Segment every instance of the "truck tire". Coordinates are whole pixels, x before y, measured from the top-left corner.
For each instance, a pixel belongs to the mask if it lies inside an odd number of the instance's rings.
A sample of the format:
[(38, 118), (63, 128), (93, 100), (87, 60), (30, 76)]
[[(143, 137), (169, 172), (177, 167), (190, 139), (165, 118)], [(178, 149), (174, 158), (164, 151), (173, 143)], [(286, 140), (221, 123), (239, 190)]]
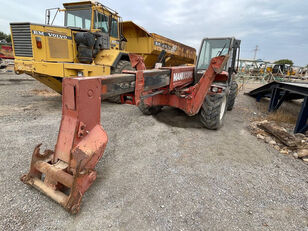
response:
[(203, 103), (199, 112), (199, 115), (201, 123), (207, 128), (212, 130), (216, 130), (222, 127), (224, 118), (225, 116), (227, 104), (227, 97), (225, 93), (221, 93), (219, 94), (207, 95)]
[(111, 72), (111, 74), (118, 74), (122, 73), (123, 70), (130, 70), (135, 71), (136, 69), (132, 67), (130, 62), (126, 60), (120, 60), (116, 66)]
[(157, 114), (161, 111), (162, 107), (163, 106), (152, 106), (152, 107), (145, 105), (143, 101), (141, 99), (140, 105), (139, 103), (138, 107), (143, 114), (146, 115), (153, 115)]
[[(120, 60), (116, 66), (111, 72), (111, 74), (118, 74), (122, 73), (123, 70), (130, 70), (135, 71), (136, 69), (132, 67), (130, 62), (126, 60)], [(107, 100), (111, 102), (121, 104), (121, 100), (120, 96), (113, 96), (107, 99)]]
[(232, 110), (235, 103), (235, 101), (237, 94), (238, 89), (238, 85), (236, 81), (232, 81), (230, 88), (230, 89), (227, 101), (227, 110), (230, 111)]

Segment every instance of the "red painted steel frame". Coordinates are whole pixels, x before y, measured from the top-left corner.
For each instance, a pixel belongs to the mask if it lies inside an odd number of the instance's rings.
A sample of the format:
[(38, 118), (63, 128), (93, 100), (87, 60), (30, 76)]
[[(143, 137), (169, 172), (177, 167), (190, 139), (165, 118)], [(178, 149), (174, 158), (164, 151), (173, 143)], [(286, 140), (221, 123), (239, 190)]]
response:
[(170, 82), (169, 91), (171, 91), (177, 88), (182, 88), (194, 82), (194, 71), (195, 67), (193, 66), (189, 66), (185, 67), (181, 66), (179, 67), (168, 67), (164, 69), (169, 69), (171, 72), (171, 77)]
[(72, 213), (77, 213), (79, 210), (82, 196), (91, 185), (96, 178), (96, 172), (94, 169), (97, 163), (102, 156), (108, 140), (107, 135), (100, 123), (101, 96), (101, 80), (98, 78), (63, 78), (62, 114), (62, 118), (55, 151), (46, 150), (44, 154), (40, 154), (39, 145), (35, 148), (32, 158), (30, 172), (21, 178), (23, 182), (35, 187), (56, 201)]
[(132, 67), (136, 68), (136, 70), (145, 70), (146, 68), (145, 63), (144, 65), (144, 60), (142, 56), (135, 54), (131, 53), (130, 52), (129, 57)]
[[(199, 111), (201, 107), (205, 97), (209, 90), (216, 76), (221, 73), (224, 67), (228, 60), (229, 56), (220, 56), (212, 59), (210, 64), (208, 68), (197, 84), (187, 88), (183, 89), (176, 90), (176, 87), (184, 86), (193, 81), (190, 77), (185, 80), (181, 80), (179, 86), (173, 81), (175, 77), (173, 73), (182, 72), (188, 72), (193, 71), (194, 67), (173, 67), (169, 68), (171, 71), (171, 84), (165, 92), (157, 95), (152, 96), (148, 98), (143, 99), (144, 103), (149, 106), (169, 106), (178, 108), (184, 111), (187, 115), (191, 116), (196, 115)], [(150, 92), (144, 92), (144, 86), (143, 71), (137, 71), (136, 75), (135, 96), (135, 100), (137, 105), (139, 104), (143, 96), (152, 93)]]

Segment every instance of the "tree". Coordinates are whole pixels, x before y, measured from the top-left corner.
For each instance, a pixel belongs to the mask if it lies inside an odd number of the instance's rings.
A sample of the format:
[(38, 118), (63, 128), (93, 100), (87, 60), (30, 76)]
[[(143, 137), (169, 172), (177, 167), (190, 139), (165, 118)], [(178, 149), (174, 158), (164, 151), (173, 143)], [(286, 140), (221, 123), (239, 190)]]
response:
[(6, 39), (6, 34), (2, 32), (0, 32), (0, 40), (2, 40)]
[(294, 64), (292, 60), (286, 59), (282, 59), (277, 61), (276, 60), (275, 64), (281, 64), (279, 65), (288, 64), (291, 66), (293, 66), (293, 64)]
[(10, 33), (6, 39), (7, 42), (10, 43), (11, 43), (11, 35)]
[(0, 31), (0, 40), (6, 40), (9, 44), (11, 41), (11, 35), (5, 34), (5, 33)]

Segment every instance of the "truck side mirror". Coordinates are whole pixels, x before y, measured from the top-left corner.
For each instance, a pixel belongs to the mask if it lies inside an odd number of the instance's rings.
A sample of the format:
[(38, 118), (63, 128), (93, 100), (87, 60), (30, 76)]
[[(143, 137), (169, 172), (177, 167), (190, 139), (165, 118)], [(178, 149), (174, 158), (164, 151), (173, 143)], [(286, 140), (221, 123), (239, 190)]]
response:
[(122, 33), (120, 36), (120, 42), (127, 42), (127, 40)]
[(50, 9), (46, 9), (45, 16), (45, 24), (49, 25), (50, 23)]

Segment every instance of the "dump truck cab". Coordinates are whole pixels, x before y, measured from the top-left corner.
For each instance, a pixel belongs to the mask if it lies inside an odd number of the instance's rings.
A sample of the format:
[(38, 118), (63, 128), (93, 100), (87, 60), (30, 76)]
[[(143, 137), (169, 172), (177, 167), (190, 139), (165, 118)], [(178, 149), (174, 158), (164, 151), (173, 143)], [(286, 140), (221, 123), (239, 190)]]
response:
[(69, 3), (64, 3), (63, 5), (65, 9), (63, 10), (65, 13), (64, 22), (64, 26), (77, 30), (82, 30), (94, 32), (98, 32), (107, 33), (110, 39), (111, 49), (120, 49), (120, 18), (117, 12), (97, 2), (87, 1), (83, 2)]

